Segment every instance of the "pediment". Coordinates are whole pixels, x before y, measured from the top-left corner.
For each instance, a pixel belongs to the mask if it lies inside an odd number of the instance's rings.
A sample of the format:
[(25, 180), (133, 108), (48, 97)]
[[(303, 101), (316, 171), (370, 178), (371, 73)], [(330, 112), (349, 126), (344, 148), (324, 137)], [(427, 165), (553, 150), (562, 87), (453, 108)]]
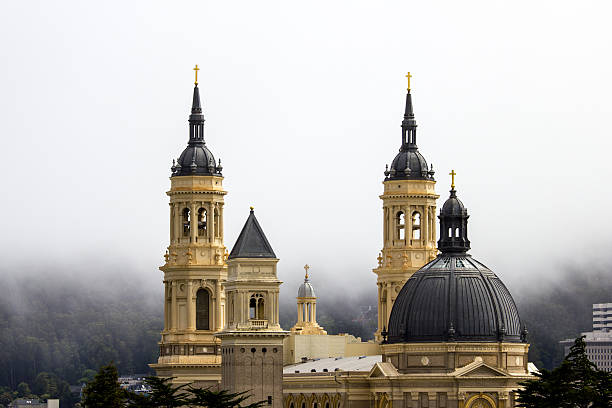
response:
[(454, 371), (451, 375), (458, 377), (506, 377), (510, 375), (496, 368), (487, 365), (483, 362), (474, 362), (469, 364)]
[(396, 368), (389, 362), (377, 362), (372, 368), (368, 376), (370, 378), (376, 378), (385, 377), (398, 376), (399, 374)]

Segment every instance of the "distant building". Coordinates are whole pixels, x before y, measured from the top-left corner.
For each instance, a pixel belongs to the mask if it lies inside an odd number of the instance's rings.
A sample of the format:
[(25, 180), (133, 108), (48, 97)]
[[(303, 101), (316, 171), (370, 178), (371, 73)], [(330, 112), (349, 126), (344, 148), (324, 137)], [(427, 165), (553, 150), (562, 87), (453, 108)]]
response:
[[(593, 331), (580, 333), (585, 336), (586, 348), (586, 353), (589, 359), (600, 369), (608, 372), (612, 372), (612, 303), (598, 303), (593, 305)], [(564, 354), (567, 355), (574, 342), (574, 339), (567, 339), (560, 342), (564, 349)]]
[(290, 335), (284, 339), (283, 355), (283, 361), (285, 365), (297, 363), (310, 360), (369, 355), (381, 355), (380, 344), (373, 342), (362, 342), (360, 338), (344, 333), (336, 335), (330, 335), (317, 323), (316, 316), (316, 296), (314, 288), (309, 279), (308, 271), (310, 267), (306, 264), (305, 268), (306, 272), (304, 282), (298, 289), (297, 298), (297, 322), (291, 329)]
[(597, 303), (593, 305), (593, 332), (612, 332), (612, 303)]
[(58, 408), (60, 407), (59, 403), (59, 399), (50, 399), (45, 402), (43, 402), (37, 399), (27, 399), (21, 398), (15, 400), (8, 405), (8, 408)]

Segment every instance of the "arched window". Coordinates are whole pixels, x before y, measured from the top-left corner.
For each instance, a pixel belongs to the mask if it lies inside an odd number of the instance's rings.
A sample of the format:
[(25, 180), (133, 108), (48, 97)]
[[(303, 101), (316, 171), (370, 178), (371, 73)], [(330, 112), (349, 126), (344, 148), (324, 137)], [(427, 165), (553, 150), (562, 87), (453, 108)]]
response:
[(196, 297), (196, 330), (210, 330), (209, 317), (209, 300), (210, 296), (208, 291), (204, 289), (198, 289)]
[(396, 215), (396, 217), (397, 235), (398, 239), (402, 240), (405, 239), (405, 216), (403, 212), (399, 211)]
[(460, 229), (457, 227), (455, 230), (455, 237), (459, 237), (460, 235)]
[(198, 213), (198, 236), (206, 236), (207, 226), (207, 213), (206, 209), (202, 208), (199, 208)]
[(251, 319), (255, 319), (256, 317), (257, 301), (253, 296), (250, 300), (249, 307), (249, 318)]
[(190, 209), (188, 208), (184, 208), (182, 213), (183, 231), (183, 236), (188, 237), (189, 237), (190, 233), (190, 222), (191, 224), (190, 215)]
[(412, 239), (420, 239), (421, 237), (421, 216), (419, 212), (414, 212), (412, 215)]
[(257, 306), (257, 319), (262, 320), (266, 319), (265, 318), (265, 317), (264, 310), (265, 312), (264, 304), (264, 300), (263, 298), (259, 298)]
[(448, 237), (452, 237), (452, 228), (448, 228)]

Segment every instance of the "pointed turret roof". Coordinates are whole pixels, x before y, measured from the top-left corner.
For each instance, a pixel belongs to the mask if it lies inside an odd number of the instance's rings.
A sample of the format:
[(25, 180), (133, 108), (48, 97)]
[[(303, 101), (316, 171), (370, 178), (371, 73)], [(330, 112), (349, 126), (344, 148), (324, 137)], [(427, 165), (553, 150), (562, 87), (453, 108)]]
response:
[(254, 210), (251, 206), (250, 214), (228, 258), (230, 259), (237, 258), (276, 258), (272, 248), (254, 214)]

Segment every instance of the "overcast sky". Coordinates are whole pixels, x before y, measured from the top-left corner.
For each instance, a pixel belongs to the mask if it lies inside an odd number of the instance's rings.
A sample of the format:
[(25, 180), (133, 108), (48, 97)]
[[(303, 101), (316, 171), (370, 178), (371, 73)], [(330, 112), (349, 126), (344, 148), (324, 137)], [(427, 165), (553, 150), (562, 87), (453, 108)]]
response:
[(208, 148), (223, 162), (226, 189), (225, 240), (230, 250), (252, 206), (280, 260), (279, 269), (285, 299), (293, 297), (307, 262), (314, 281), (375, 288), (373, 269), (382, 244), (381, 203), (383, 172), (400, 147), (406, 71), (411, 71), (419, 149), (436, 171), (439, 207), (448, 195), (451, 168), (456, 170), (458, 195), (469, 210), (472, 253), (512, 286), (541, 274), (554, 274), (563, 264), (606, 260), (612, 242), (610, 124), (612, 110), (611, 3), (607, 1), (485, 1), (315, 1), (135, 2), (121, 1), (4, 1), (0, 3), (0, 115), (2, 194), (0, 209), (2, 259), (15, 275), (24, 264), (72, 265), (85, 275), (95, 273), (92, 264), (112, 265), (161, 288), (161, 266), (168, 239), (168, 191), (171, 161), (187, 146), (187, 121), (193, 89), (193, 65), (199, 64)]

